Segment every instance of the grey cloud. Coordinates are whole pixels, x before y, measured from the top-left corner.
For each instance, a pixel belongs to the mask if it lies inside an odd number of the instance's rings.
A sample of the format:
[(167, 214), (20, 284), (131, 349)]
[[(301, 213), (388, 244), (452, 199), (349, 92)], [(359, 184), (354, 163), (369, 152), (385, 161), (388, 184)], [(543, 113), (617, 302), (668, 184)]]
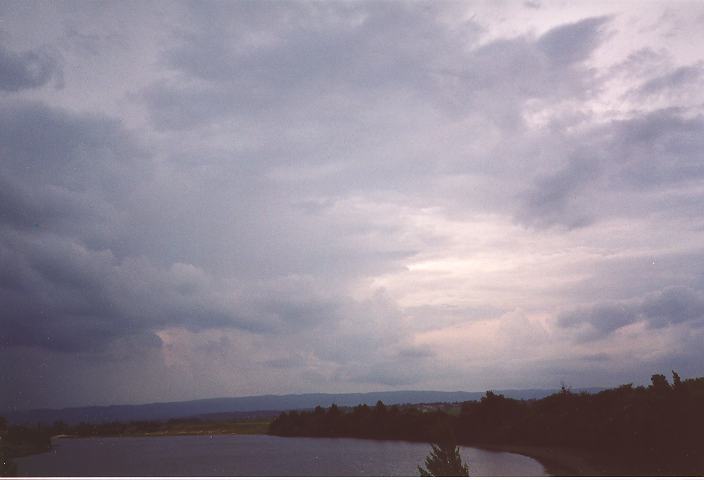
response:
[(364, 372), (358, 373), (350, 373), (350, 379), (356, 382), (367, 383), (389, 387), (398, 387), (406, 385), (411, 385), (422, 379), (426, 374), (414, 365), (413, 369), (407, 362), (383, 362), (385, 363), (374, 364), (363, 367)]
[(582, 360), (587, 362), (602, 363), (608, 362), (614, 360), (613, 356), (607, 354), (601, 353), (590, 354), (581, 356), (576, 360)]
[(228, 298), (228, 289), (238, 290), (220, 278), (213, 278), (198, 268), (181, 263), (160, 264), (159, 260), (149, 261), (133, 250), (127, 255), (115, 255), (109, 247), (115, 240), (100, 239), (122, 235), (119, 219), (133, 206), (130, 198), (151, 185), (151, 160), (141, 146), (114, 120), (97, 116), (80, 116), (49, 108), (37, 103), (10, 102), (0, 105), (0, 142), (3, 146), (4, 161), (0, 167), (3, 203), (0, 209), (0, 258), (3, 262), (0, 293), (4, 307), (2, 344), (7, 346), (14, 345), (40, 346), (63, 351), (93, 350), (124, 336), (145, 334), (156, 328), (168, 325), (181, 325), (194, 330), (224, 326), (255, 331), (272, 331), (324, 320), (330, 307), (312, 300), (307, 305), (295, 297), (266, 299), (245, 307)]
[(626, 58), (609, 69), (608, 74), (616, 77), (622, 76), (632, 81), (636, 81), (640, 82), (643, 78), (658, 76), (659, 71), (661, 75), (662, 68), (667, 68), (669, 58), (661, 50), (656, 52), (653, 48), (647, 47), (637, 49), (637, 50), (629, 54)]
[(415, 346), (413, 347), (409, 347), (399, 350), (398, 354), (400, 358), (423, 358), (432, 357), (436, 355), (436, 354), (431, 348), (422, 346)]
[(704, 293), (688, 287), (672, 286), (650, 294), (638, 300), (623, 302), (609, 302), (599, 303), (590, 307), (571, 311), (564, 313), (559, 317), (557, 322), (559, 326), (575, 331), (578, 339), (582, 341), (589, 341), (604, 338), (618, 329), (639, 321), (644, 322), (649, 328), (656, 329), (671, 325), (684, 323), (695, 324), (704, 326)]
[(655, 373), (665, 373), (668, 377), (671, 370), (675, 370), (684, 378), (697, 377), (704, 367), (704, 359), (701, 354), (701, 345), (704, 338), (704, 329), (692, 329), (686, 337), (679, 338), (677, 349), (660, 355), (652, 355), (632, 357), (632, 353), (628, 351), (611, 353), (607, 355), (598, 353), (590, 355), (555, 359), (544, 365), (534, 365), (533, 368), (546, 372), (552, 372), (555, 379), (555, 385), (560, 380), (573, 387), (616, 387), (625, 383), (632, 383), (636, 385), (649, 385), (651, 375)]
[(297, 368), (305, 365), (305, 361), (301, 358), (296, 356), (291, 356), (289, 357), (282, 357), (276, 358), (262, 362), (262, 364), (268, 367), (279, 369), (286, 369)]
[[(593, 18), (554, 29), (539, 38), (521, 37), (509, 40), (501, 39), (473, 50), (480, 28), (471, 21), (449, 29), (441, 20), (441, 15), (451, 5), (379, 3), (332, 4), (286, 4), (261, 2), (254, 5), (233, 4), (233, 11), (221, 11), (220, 4), (202, 10), (185, 32), (176, 32), (180, 45), (164, 52), (165, 61), (180, 77), (199, 81), (182, 86), (162, 81), (142, 92), (157, 127), (177, 129), (209, 124), (225, 116), (273, 115), (285, 105), (298, 109), (313, 109), (333, 119), (350, 110), (336, 101), (344, 94), (347, 103), (373, 104), (378, 96), (407, 95), (415, 101), (426, 101), (452, 113), (485, 110), (499, 121), (514, 121), (522, 102), (529, 98), (555, 97), (582, 91), (593, 75), (578, 66), (600, 42), (600, 30), (607, 18)], [(499, 103), (494, 107), (487, 101), (486, 92), (494, 92), (501, 87), (501, 94), (490, 96)], [(256, 30), (267, 19), (266, 33)]]
[(563, 327), (571, 328), (590, 327), (586, 330), (582, 330), (579, 334), (580, 340), (592, 340), (601, 338), (624, 326), (631, 324), (637, 320), (637, 311), (627, 304), (602, 304), (589, 308), (572, 311), (559, 317), (558, 324)]
[[(610, 304), (619, 303), (626, 299), (644, 299), (649, 292), (657, 292), (665, 290), (674, 285), (689, 286), (696, 290), (704, 289), (701, 274), (704, 269), (704, 251), (700, 248), (696, 247), (653, 252), (649, 251), (637, 253), (630, 251), (625, 254), (591, 257), (578, 265), (579, 270), (584, 269), (585, 275), (578, 282), (568, 283), (555, 291), (567, 304), (580, 304), (591, 299), (597, 299), (601, 302)], [(665, 229), (663, 239), (667, 246), (672, 245), (672, 232)], [(645, 242), (653, 239), (649, 235), (638, 235), (636, 240)], [(615, 249), (624, 239), (614, 239)], [(631, 234), (629, 229), (626, 235), (630, 238)]]
[[(147, 338), (159, 329), (178, 326), (193, 332), (216, 328), (238, 329), (263, 335), (278, 335), (311, 330), (324, 323), (333, 335), (343, 315), (338, 310), (351, 303), (339, 295), (339, 286), (356, 275), (396, 263), (411, 252), (359, 240), (381, 228), (387, 232), (394, 228), (382, 222), (377, 229), (327, 210), (318, 217), (288, 209), (285, 196), (264, 194), (272, 188), (261, 175), (260, 167), (222, 158), (214, 179), (182, 162), (164, 177), (159, 176), (150, 153), (119, 122), (103, 116), (72, 114), (37, 103), (7, 102), (0, 106), (0, 136), (7, 158), (0, 167), (3, 203), (0, 208), (2, 268), (0, 295), (7, 314), (2, 318), (2, 344), (8, 347), (36, 347), (63, 352), (97, 352), (124, 338)], [(304, 277), (286, 276), (293, 272), (324, 273), (325, 278), (311, 283)], [(362, 332), (352, 332), (345, 335), (367, 349)], [(362, 318), (369, 313), (350, 306)]]
[[(500, 308), (488, 304), (471, 306), (459, 306), (448, 304), (446, 305), (428, 305), (408, 307), (404, 309), (404, 314), (412, 323), (417, 331), (426, 331), (485, 320), (491, 318), (497, 318), (508, 312), (508, 309)], [(434, 353), (422, 346), (416, 347), (404, 347), (399, 351), (399, 355), (429, 353)]]
[(598, 17), (585, 19), (574, 23), (553, 28), (541, 36), (538, 42), (539, 48), (545, 52), (552, 61), (558, 64), (569, 64), (584, 61), (600, 43), (603, 28), (608, 20), (608, 17)]
[(46, 49), (40, 49), (17, 53), (9, 50), (0, 45), (0, 89), (9, 92), (16, 92), (22, 90), (41, 87), (55, 79), (59, 85), (62, 81), (62, 71), (58, 59)]
[[(59, 54), (36, 48), (37, 58), (3, 49), (1, 59), (37, 66), (38, 73), (0, 101), (0, 342), (0, 365), (22, 364), (22, 355), (32, 356), (20, 374), (0, 372), (0, 383), (31, 391), (37, 403), (65, 402), (115, 398), (147, 400), (178, 396), (237, 394), (248, 390), (355, 389), (364, 384), (451, 388), (502, 381), (508, 386), (559, 385), (548, 364), (564, 353), (564, 368), (599, 380), (598, 369), (623, 363), (620, 356), (583, 355), (593, 344), (546, 345), (556, 336), (581, 342), (604, 339), (636, 321), (652, 336), (686, 331), (701, 340), (701, 214), (703, 121), (685, 95), (698, 78), (696, 63), (679, 70), (668, 65), (668, 45), (657, 52), (642, 47), (624, 62), (604, 69), (602, 60), (618, 62), (621, 48), (610, 49), (608, 28), (624, 26), (605, 17), (588, 18), (534, 35), (565, 15), (531, 1), (506, 9), (529, 19), (525, 28), (510, 18), (497, 29), (474, 18), (466, 3), (338, 2), (216, 2), (130, 7), (47, 6), (38, 19), (30, 3), (13, 29), (19, 41), (40, 43), (57, 36), (55, 48), (79, 68), (97, 75), (67, 74), (68, 81), (85, 80), (60, 91), (21, 91), (35, 81), (48, 86), (60, 73)], [(535, 364), (525, 358), (523, 344), (508, 357), (462, 361), (462, 344), (443, 350), (448, 327), (496, 335), (498, 351), (506, 338), (535, 338)], [(659, 105), (679, 100), (682, 108), (654, 111), (595, 108), (623, 85), (637, 85)], [(558, 330), (527, 336), (531, 324), (559, 310)], [(78, 388), (73, 401), (57, 379), (41, 384), (30, 377), (34, 368)], [(442, 260), (446, 273), (406, 267), (425, 260)], [(13, 99), (28, 95), (74, 111)], [(42, 70), (44, 53), (57, 60), (54, 71)], [(123, 68), (130, 84), (113, 88)], [(478, 289), (466, 296), (465, 274)], [(91, 109), (106, 109), (106, 115), (75, 113)], [(33, 35), (16, 34), (29, 25)], [(38, 28), (50, 21), (56, 30)]]
[(683, 66), (665, 74), (653, 78), (643, 83), (635, 92), (637, 95), (645, 97), (654, 95), (658, 95), (687, 87), (696, 87), (697, 83), (700, 82), (704, 73), (704, 68), (702, 64), (694, 64), (696, 65)]
[[(116, 120), (97, 115), (75, 115), (37, 103), (8, 101), (0, 104), (0, 142), (4, 148), (4, 159), (0, 172), (7, 181), (14, 181), (25, 186), (30, 186), (41, 195), (47, 190), (58, 189), (80, 196), (88, 191), (111, 202), (135, 187), (131, 179), (148, 176), (148, 162), (144, 162), (145, 152), (138, 142), (126, 132)], [(39, 184), (46, 188), (38, 189)]]
[(583, 227), (592, 223), (593, 219), (591, 213), (582, 207), (580, 200), (590, 185), (599, 175), (599, 163), (591, 158), (578, 158), (570, 161), (568, 166), (553, 174), (542, 177), (536, 180), (532, 189), (523, 195), (522, 207), (516, 218), (521, 222), (540, 227), (547, 227), (558, 225), (569, 229)]
[(66, 31), (64, 43), (69, 51), (73, 51), (82, 56), (93, 56), (97, 57), (103, 54), (107, 50), (115, 48), (122, 49), (127, 49), (125, 38), (122, 35), (114, 33), (96, 33), (82, 32), (74, 26), (69, 26)]
[[(704, 147), (704, 119), (698, 115), (690, 115), (683, 109), (663, 109), (617, 121), (575, 134), (567, 139), (573, 146), (566, 148), (564, 165), (557, 167), (554, 172), (538, 175), (532, 180), (528, 188), (516, 195), (517, 204), (514, 217), (517, 222), (539, 228), (558, 226), (569, 229), (584, 227), (605, 218), (639, 216), (665, 211), (682, 215), (686, 212), (694, 212), (702, 206), (701, 200), (684, 189), (677, 195), (670, 195), (670, 202), (663, 202), (655, 188), (694, 185), (704, 174), (700, 152)], [(644, 195), (637, 203), (623, 202), (625, 196)], [(647, 199), (649, 195), (654, 195), (652, 202)]]
[[(323, 172), (319, 177), (285, 182), (315, 196), (387, 190), (420, 198), (419, 192), (433, 193), (439, 174), (501, 168), (501, 162), (458, 157), (431, 163), (424, 154), (412, 152), (388, 155), (418, 136), (418, 130), (427, 127), (424, 117), (474, 115), (509, 131), (522, 124), (522, 107), (529, 98), (557, 101), (563, 98), (583, 98), (595, 86), (596, 78), (581, 62), (598, 44), (606, 18), (594, 18), (554, 29), (538, 39), (528, 36), (497, 40), (475, 47), (477, 26), (470, 23), (448, 28), (439, 21), (438, 9), (415, 5), (365, 3), (341, 6), (262, 4), (253, 5), (235, 4), (227, 16), (216, 4), (196, 13), (198, 19), (176, 34), (180, 44), (163, 52), (165, 64), (175, 71), (141, 92), (156, 128), (184, 130), (230, 121), (233, 137), (247, 141), (254, 136), (263, 138), (253, 148), (234, 154), (232, 165), (246, 158), (249, 165), (268, 175), (291, 171)], [(572, 228), (589, 224), (594, 215), (571, 199), (570, 184), (580, 188), (590, 181), (587, 162), (582, 162), (579, 172), (565, 171), (552, 178), (546, 175), (532, 191), (523, 195), (525, 223), (538, 226), (565, 225)], [(551, 61), (553, 44), (563, 37), (584, 45), (571, 47), (570, 62)], [(400, 122), (387, 114), (403, 105), (412, 105), (416, 116)], [(344, 51), (345, 66), (327, 60), (329, 51)], [(256, 131), (242, 129), (256, 119)], [(301, 136), (299, 131), (316, 132), (315, 137)], [(266, 30), (257, 28), (265, 18), (269, 19)], [(501, 183), (500, 179), (489, 177), (489, 181)]]
[[(231, 113), (234, 105), (237, 105), (237, 99), (222, 90), (212, 87), (204, 87), (196, 92), (189, 88), (178, 87), (162, 81), (147, 88), (141, 93), (149, 106), (151, 118), (157, 127), (163, 130), (180, 130), (212, 122)], [(240, 105), (243, 112), (257, 101), (253, 96), (246, 96)]]
[(665, 109), (613, 125), (614, 130), (612, 148), (617, 177), (623, 183), (641, 188), (651, 188), (657, 185), (675, 184), (694, 181), (704, 176), (703, 161), (700, 153), (704, 147), (704, 118), (700, 116), (688, 117), (685, 112), (675, 109)]
[(196, 78), (204, 82), (202, 88), (180, 88), (165, 84), (155, 85), (143, 92), (158, 126), (172, 128), (182, 128), (204, 122), (210, 122), (223, 115), (253, 115), (286, 105), (303, 108), (317, 97), (336, 96), (342, 93), (362, 92), (366, 89), (388, 91), (422, 88), (432, 83), (438, 63), (457, 49), (457, 41), (476, 34), (476, 26), (466, 24), (464, 31), (450, 32), (437, 25), (432, 3), (421, 8), (390, 3), (324, 4), (289, 4), (258, 2), (254, 5), (238, 3), (227, 6), (220, 4), (197, 10), (196, 18), (187, 31), (175, 33), (180, 45), (165, 52), (165, 63), (187, 78)]
[[(197, 16), (206, 15), (199, 27), (209, 25), (210, 29), (195, 30), (184, 35), (182, 47), (167, 53), (168, 63), (183, 72), (207, 81), (234, 83), (247, 88), (255, 95), (263, 91), (268, 96), (275, 94), (279, 100), (302, 87), (309, 88), (335, 89), (337, 85), (352, 83), (363, 87), (398, 86), (400, 82), (423, 83), (434, 63), (430, 55), (445, 55), (435, 48), (441, 45), (450, 48), (453, 41), (476, 36), (476, 26), (470, 23), (463, 25), (463, 31), (451, 32), (439, 27), (437, 15), (441, 9), (431, 3), (416, 6), (399, 4), (362, 2), (346, 4), (309, 3), (284, 5), (277, 2), (259, 2), (254, 5), (234, 4), (227, 8), (202, 9)], [(420, 58), (430, 60), (425, 70), (413, 70)], [(235, 22), (217, 20), (224, 14), (234, 15)], [(401, 71), (406, 72), (406, 78), (398, 79), (395, 74)], [(390, 38), (395, 38), (396, 42), (386, 42)], [(261, 29), (266, 24), (266, 33)]]
[[(3, 334), (0, 339), (5, 346), (37, 346), (64, 351), (92, 351), (125, 336), (145, 334), (160, 328), (179, 326), (194, 331), (218, 327), (233, 328), (262, 333), (271, 333), (294, 329), (304, 329), (326, 320), (334, 320), (329, 304), (310, 299), (274, 296), (272, 291), (242, 293), (241, 289), (211, 278), (195, 267), (177, 264), (168, 269), (160, 269), (143, 260), (128, 259), (120, 261), (107, 251), (92, 251), (78, 245), (52, 238), (31, 239), (20, 237), (21, 244), (5, 244), (2, 258), (15, 262), (13, 283), (4, 282), (0, 291), (5, 313), (1, 321)], [(263, 299), (252, 301), (253, 293)]]
[(127, 337), (114, 347), (101, 350), (98, 355), (89, 352), (71, 353), (35, 347), (0, 348), (0, 367), (0, 380), (7, 388), (0, 389), (0, 403), (4, 410), (19, 410), (47, 405), (79, 406), (87, 404), (115, 404), (118, 398), (120, 402), (134, 403), (144, 399), (139, 389), (125, 387), (126, 383), (138, 373), (142, 379), (139, 386), (151, 389), (161, 389), (163, 395), (169, 391), (164, 384), (175, 380), (169, 378), (170, 372), (160, 360), (159, 338), (153, 335)]
[(704, 324), (704, 294), (689, 287), (671, 287), (650, 296), (644, 300), (641, 309), (642, 314), (647, 320), (652, 327), (663, 327), (672, 324), (687, 322), (698, 322)]

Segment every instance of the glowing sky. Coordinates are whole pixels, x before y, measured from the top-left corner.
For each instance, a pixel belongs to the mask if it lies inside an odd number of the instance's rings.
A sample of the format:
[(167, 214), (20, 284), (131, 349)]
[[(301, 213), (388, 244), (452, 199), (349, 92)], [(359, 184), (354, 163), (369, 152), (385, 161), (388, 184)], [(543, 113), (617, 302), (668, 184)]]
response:
[(3, 2), (0, 12), (0, 409), (158, 401), (270, 393), (335, 392), (411, 389), (470, 390), (501, 388), (608, 386), (647, 382), (652, 373), (676, 370), (685, 378), (704, 374), (704, 2), (194, 2)]

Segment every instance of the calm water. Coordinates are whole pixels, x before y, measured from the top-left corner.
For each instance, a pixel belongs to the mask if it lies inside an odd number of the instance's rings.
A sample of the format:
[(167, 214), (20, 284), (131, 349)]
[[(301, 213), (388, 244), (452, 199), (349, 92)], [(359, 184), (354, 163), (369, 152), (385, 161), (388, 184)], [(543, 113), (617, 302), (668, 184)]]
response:
[[(422, 464), (430, 449), (429, 445), (409, 442), (345, 439), (285, 438), (262, 435), (217, 435), (213, 436), (147, 437), (64, 439), (55, 440), (53, 452), (17, 459), (20, 474), (26, 476), (418, 476), (417, 465)], [(469, 463), (471, 474), (477, 476), (545, 476), (542, 465), (530, 458), (516, 454), (493, 452), (461, 447), (462, 458)]]

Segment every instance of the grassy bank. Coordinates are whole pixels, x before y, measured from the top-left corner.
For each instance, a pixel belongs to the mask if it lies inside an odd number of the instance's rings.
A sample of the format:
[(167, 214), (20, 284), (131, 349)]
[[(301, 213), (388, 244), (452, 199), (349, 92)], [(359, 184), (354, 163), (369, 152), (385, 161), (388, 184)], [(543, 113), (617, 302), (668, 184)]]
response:
[(268, 432), (270, 421), (246, 421), (248, 422), (202, 423), (198, 423), (168, 424), (163, 428), (156, 429), (151, 431), (133, 432), (126, 432), (117, 436), (166, 436), (189, 435), (203, 435), (236, 434), (250, 435), (265, 434)]
[(191, 435), (220, 435), (231, 434), (252, 435), (268, 433), (270, 420), (228, 421), (206, 422), (202, 421), (171, 421), (163, 423), (157, 422), (138, 422), (127, 424), (80, 425), (74, 428), (67, 428), (53, 438), (119, 437), (168, 436)]

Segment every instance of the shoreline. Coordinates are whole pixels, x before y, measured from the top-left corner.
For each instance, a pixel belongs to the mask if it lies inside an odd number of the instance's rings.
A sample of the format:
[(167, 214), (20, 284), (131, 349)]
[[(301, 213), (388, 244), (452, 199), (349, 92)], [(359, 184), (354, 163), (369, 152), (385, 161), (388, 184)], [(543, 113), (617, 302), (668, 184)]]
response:
[(12, 450), (8, 453), (8, 458), (12, 459), (21, 458), (34, 455), (37, 455), (50, 452), (54, 446), (50, 443), (48, 447), (40, 447), (24, 445), (14, 446)]
[(64, 434), (51, 437), (52, 440), (59, 439), (76, 439), (99, 438), (124, 438), (147, 437), (185, 436), (202, 436), (225, 435), (270, 435), (266, 433), (256, 432), (241, 432), (227, 431), (205, 430), (201, 430), (197, 431), (185, 431), (163, 432), (152, 432), (119, 434), (107, 435), (72, 435)]
[(583, 476), (587, 477), (608, 476), (616, 476), (623, 475), (616, 470), (621, 470), (613, 462), (596, 453), (581, 449), (568, 447), (535, 446), (523, 445), (509, 445), (475, 444), (467, 446), (486, 450), (519, 454), (532, 458), (542, 464), (547, 474), (553, 476)]

